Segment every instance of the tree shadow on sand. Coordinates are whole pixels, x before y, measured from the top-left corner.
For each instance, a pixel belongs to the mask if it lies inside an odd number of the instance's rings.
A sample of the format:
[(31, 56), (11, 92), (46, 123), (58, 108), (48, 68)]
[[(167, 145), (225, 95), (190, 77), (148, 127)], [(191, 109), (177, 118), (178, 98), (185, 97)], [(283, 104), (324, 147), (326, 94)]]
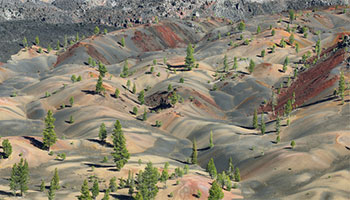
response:
[(27, 136), (23, 136), (24, 139), (29, 140), (32, 145), (40, 149), (42, 149), (43, 145), (43, 144), (42, 142), (38, 140), (33, 137)]
[(110, 194), (114, 199), (125, 200), (133, 200), (134, 198), (130, 196), (117, 194)]
[(112, 148), (115, 147), (111, 144), (107, 142), (103, 142), (99, 140), (95, 139), (87, 139), (88, 141), (100, 144), (102, 146), (109, 147), (107, 148)]
[(9, 192), (1, 190), (0, 191), (0, 195), (9, 196), (13, 196), (13, 192)]
[(101, 168), (106, 168), (115, 167), (115, 165), (111, 164), (103, 164), (89, 163), (82, 163), (85, 165), (90, 167)]

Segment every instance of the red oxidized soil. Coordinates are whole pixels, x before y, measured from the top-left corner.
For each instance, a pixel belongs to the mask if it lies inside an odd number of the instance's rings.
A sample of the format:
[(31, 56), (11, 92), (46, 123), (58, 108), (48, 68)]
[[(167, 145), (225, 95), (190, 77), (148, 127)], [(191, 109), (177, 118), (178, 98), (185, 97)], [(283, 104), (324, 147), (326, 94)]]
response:
[(154, 44), (156, 44), (156, 40), (155, 42), (152, 37), (146, 34), (141, 32), (142, 31), (135, 31), (134, 35), (131, 39), (133, 40), (134, 44), (136, 44), (141, 50), (145, 52), (152, 51), (158, 51), (162, 49), (158, 46)]
[[(301, 105), (310, 99), (316, 96), (326, 89), (332, 86), (337, 81), (338, 77), (330, 75), (331, 70), (344, 61), (345, 57), (345, 53), (343, 49), (339, 50), (335, 54), (329, 53), (337, 46), (332, 46), (322, 53), (322, 55), (325, 53), (330, 54), (328, 58), (321, 62), (304, 72), (300, 73), (296, 81), (294, 81), (290, 87), (282, 91), (278, 97), (278, 104), (275, 109), (277, 113), (283, 113), (285, 105), (289, 99), (292, 99), (293, 92), (295, 92), (295, 105)], [(265, 111), (271, 111), (271, 103), (262, 109)], [(311, 58), (309, 61), (313, 60), (315, 58)]]
[[(174, 24), (162, 23), (162, 24), (151, 26), (148, 28), (150, 32), (155, 32), (155, 35), (161, 40), (159, 41), (156, 39), (158, 38), (153, 35), (147, 35), (147, 34), (140, 31), (135, 31), (134, 36), (131, 38), (136, 45), (143, 51), (145, 52), (152, 51), (157, 51), (161, 50), (165, 48), (175, 48), (180, 47), (180, 45), (186, 43), (174, 32), (183, 31), (178, 27)], [(176, 31), (173, 30), (175, 29)]]
[(96, 48), (92, 45), (87, 43), (79, 42), (70, 47), (66, 52), (62, 53), (64, 54), (59, 55), (55, 64), (54, 67), (58, 66), (61, 63), (68, 58), (74, 55), (75, 52), (77, 48), (81, 47), (85, 47), (87, 50), (87, 52), (92, 58), (101, 62), (104, 64), (110, 64), (104, 56), (96, 50)]
[(55, 67), (57, 66), (65, 60), (70, 57), (74, 55), (74, 52), (76, 48), (80, 47), (80, 43), (76, 43), (65, 52), (57, 57), (57, 60), (54, 66)]
[(168, 47), (173, 48), (177, 47), (179, 43), (183, 43), (183, 40), (176, 35), (170, 28), (164, 25), (154, 26), (155, 29), (159, 34), (162, 40), (166, 43)]

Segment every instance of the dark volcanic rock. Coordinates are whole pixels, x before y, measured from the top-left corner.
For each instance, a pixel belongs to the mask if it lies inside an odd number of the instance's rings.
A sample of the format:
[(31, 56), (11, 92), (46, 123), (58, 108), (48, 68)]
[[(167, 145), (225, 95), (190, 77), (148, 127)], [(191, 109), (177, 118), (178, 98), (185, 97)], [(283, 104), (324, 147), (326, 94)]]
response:
[(65, 34), (69, 37), (74, 37), (75, 33), (77, 32), (89, 35), (95, 25), (101, 25), (110, 26), (109, 30), (119, 28), (132, 26), (134, 24), (142, 24), (154, 21), (156, 16), (159, 18), (182, 18), (195, 16), (199, 17), (212, 16), (225, 17), (235, 21), (247, 18), (256, 15), (276, 13), (286, 11), (289, 9), (302, 9), (335, 5), (342, 5), (349, 4), (349, 0), (299, 0), (296, 4), (296, 0), (215, 0), (132, 0), (128, 1), (116, 0), (50, 0), (46, 1), (36, 0), (2, 0), (0, 3), (0, 61), (5, 62), (9, 59), (10, 55), (15, 54), (20, 48), (19, 44), (25, 35), (31, 41), (37, 34), (41, 39), (44, 46), (56, 39), (63, 39)]

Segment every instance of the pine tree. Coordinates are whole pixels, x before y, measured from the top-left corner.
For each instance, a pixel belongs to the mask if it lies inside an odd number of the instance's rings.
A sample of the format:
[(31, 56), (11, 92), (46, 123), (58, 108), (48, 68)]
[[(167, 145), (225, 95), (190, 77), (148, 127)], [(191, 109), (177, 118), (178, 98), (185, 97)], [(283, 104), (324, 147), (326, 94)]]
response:
[(109, 190), (112, 192), (116, 192), (117, 188), (116, 179), (116, 177), (112, 177), (110, 180), (109, 185)]
[(292, 140), (290, 146), (291, 144), (291, 147), (293, 150), (296, 144), (294, 140)]
[(224, 65), (224, 71), (227, 72), (229, 68), (228, 63), (227, 54), (226, 56), (225, 54), (223, 63)]
[(74, 84), (75, 83), (77, 78), (76, 77), (74, 74), (71, 76), (71, 80)]
[(283, 48), (287, 47), (286, 46), (286, 43), (283, 37), (280, 42), (280, 46)]
[(257, 34), (260, 34), (261, 33), (261, 29), (260, 25), (258, 25), (257, 30)]
[(258, 127), (258, 120), (257, 111), (255, 108), (253, 118), (253, 125), (254, 129), (257, 129)]
[(60, 43), (59, 39), (58, 41), (57, 39), (56, 48), (57, 51), (60, 50), (60, 45), (61, 47)]
[(98, 135), (101, 142), (104, 143), (106, 142), (107, 134), (107, 132), (106, 127), (104, 123), (103, 122), (100, 126), (99, 133), (99, 135)]
[(136, 194), (135, 199), (136, 200), (143, 200), (143, 197), (141, 192), (140, 191)]
[(175, 105), (178, 101), (179, 97), (176, 93), (175, 91), (173, 92), (172, 93), (172, 94), (170, 98), (171, 101), (169, 102), (173, 105)]
[(92, 58), (93, 57), (89, 56), (88, 61), (88, 65), (91, 65), (92, 63)]
[(253, 73), (255, 67), (255, 63), (251, 58), (248, 70), (250, 74)]
[(191, 163), (194, 164), (198, 164), (197, 156), (198, 156), (196, 141), (194, 138), (193, 143), (192, 152), (191, 159)]
[(238, 57), (234, 57), (234, 63), (232, 68), (236, 71), (238, 67), (237, 58)]
[(136, 94), (136, 84), (134, 82), (132, 92), (134, 94)]
[(74, 119), (72, 115), (71, 114), (69, 121), (70, 124), (73, 124), (74, 123)]
[[(130, 75), (129, 74), (128, 60), (126, 59), (124, 63), (123, 69), (121, 74), (119, 75), (123, 78), (124, 78)], [(129, 87), (128, 88), (129, 90)]]
[(238, 30), (241, 32), (243, 32), (245, 29), (245, 23), (242, 21), (241, 21), (238, 26)]
[(2, 141), (3, 155), (3, 157), (6, 158), (4, 159), (9, 158), (12, 153), (12, 146), (8, 139), (6, 139)]
[(47, 48), (47, 52), (50, 53), (52, 50), (51, 43), (49, 43)]
[(145, 108), (143, 115), (142, 116), (142, 121), (146, 121), (147, 119), (147, 113)]
[(141, 183), (140, 181), (137, 187), (138, 190), (141, 194), (143, 198), (143, 199), (148, 200), (154, 199), (156, 195), (158, 192), (158, 188), (156, 184), (157, 184), (159, 177), (158, 169), (154, 167), (153, 166), (152, 162), (148, 162), (146, 167), (144, 171), (141, 175)]
[(260, 125), (261, 134), (264, 135), (266, 130), (266, 125), (265, 125), (263, 113), (261, 113), (261, 127)]
[(338, 89), (338, 93), (342, 101), (344, 101), (345, 84), (344, 74), (343, 71), (341, 71), (340, 76)]
[(130, 155), (126, 147), (126, 142), (122, 129), (121, 123), (120, 123), (118, 119), (114, 125), (113, 134), (113, 142), (114, 148), (113, 146), (114, 152), (111, 153), (114, 159), (115, 164), (118, 171), (127, 163), (129, 158), (130, 158)]
[(25, 36), (22, 42), (23, 47), (28, 48), (28, 42), (26, 37)]
[(171, 84), (169, 84), (167, 89), (169, 93), (170, 92), (174, 89), (173, 88)]
[(241, 180), (240, 171), (238, 167), (236, 167), (235, 173), (234, 178), (235, 176), (235, 181), (238, 182), (242, 181)]
[(120, 92), (118, 88), (115, 89), (115, 95), (114, 93), (115, 98), (119, 98)]
[(289, 38), (289, 41), (290, 45), (293, 45), (295, 40), (294, 35), (293, 33), (292, 33)]
[(295, 49), (296, 53), (299, 53), (300, 51), (299, 43), (296, 43), (295, 45)]
[(48, 193), (48, 199), (50, 200), (54, 200), (55, 198), (55, 191), (56, 191), (53, 181), (55, 180), (51, 180), (50, 187)]
[(194, 50), (191, 43), (189, 45), (188, 43), (187, 51), (187, 55), (185, 59), (185, 64), (188, 68), (192, 68), (195, 62), (194, 55), (193, 57)]
[(214, 147), (213, 138), (213, 133), (211, 129), (210, 134), (209, 143), (209, 147), (212, 148)]
[(276, 45), (274, 43), (271, 49), (271, 53), (275, 53)]
[(10, 188), (13, 192), (16, 197), (16, 194), (17, 190), (20, 190), (20, 195), (23, 196), (24, 194), (28, 189), (29, 172), (28, 165), (27, 161), (22, 158), (21, 158), (20, 162), (17, 165), (16, 163), (13, 165), (12, 170), (10, 181)]
[(37, 35), (35, 38), (35, 44), (38, 46), (40, 43), (39, 37)]
[(94, 29), (94, 34), (97, 35), (101, 32), (100, 31), (99, 27), (96, 26)]
[(261, 57), (264, 58), (266, 53), (265, 49), (261, 51)]
[(107, 74), (107, 69), (103, 63), (99, 62), (98, 66), (98, 70), (100, 74), (100, 76), (105, 77), (106, 72)]
[(292, 25), (294, 18), (295, 20), (295, 14), (294, 10), (289, 10), (289, 16), (290, 22)]
[(218, 184), (216, 180), (214, 180), (211, 187), (209, 191), (209, 195), (208, 200), (219, 200), (223, 199), (224, 195), (224, 194), (221, 188)]
[(206, 170), (209, 174), (212, 179), (213, 179), (217, 176), (217, 172), (213, 158), (211, 158), (208, 163)]
[(54, 130), (54, 126), (55, 118), (54, 118), (51, 110), (49, 110), (45, 119), (45, 128), (43, 132), (43, 144), (44, 148), (45, 148), (49, 151), (51, 146), (56, 143), (57, 138)]
[(137, 107), (135, 107), (137, 106), (133, 107), (133, 109), (132, 113), (135, 115), (137, 115), (138, 111)]
[(281, 136), (277, 135), (275, 143), (278, 144), (280, 141), (280, 137)]
[(122, 37), (121, 42), (122, 47), (125, 47), (125, 39), (126, 38)]
[(273, 36), (275, 36), (275, 32), (276, 33), (275, 29), (272, 29), (271, 34)]
[(54, 175), (51, 182), (53, 188), (56, 190), (60, 189), (59, 181), (59, 177), (57, 168), (55, 168)]
[(68, 46), (68, 42), (67, 35), (64, 35), (64, 41), (63, 46), (66, 48)]
[(75, 41), (78, 42), (80, 40), (79, 33), (78, 31), (76, 34), (76, 36)]
[(88, 185), (88, 181), (85, 179), (81, 188), (81, 195), (77, 198), (80, 200), (92, 200), (92, 199), (89, 189)]
[(97, 94), (101, 94), (104, 90), (105, 92), (105, 88), (103, 86), (103, 80), (101, 75), (100, 75), (97, 82), (95, 91)]
[(275, 128), (276, 130), (276, 134), (279, 135), (280, 133), (280, 118), (281, 117), (277, 116)]
[(166, 162), (160, 178), (160, 181), (164, 183), (166, 185), (167, 180), (169, 179), (169, 175), (168, 170), (167, 162)]
[(74, 97), (71, 97), (69, 101), (70, 102), (70, 106), (73, 107), (74, 101)]
[(95, 199), (96, 199), (96, 198), (99, 194), (99, 186), (98, 181), (99, 180), (95, 179), (93, 185), (92, 190), (91, 188), (92, 198)]
[(45, 183), (43, 179), (40, 186), (40, 191), (43, 192), (45, 191)]
[(285, 107), (285, 115), (288, 116), (289, 116), (292, 110), (292, 104), (290, 99), (289, 99), (286, 104)]
[(108, 189), (107, 188), (104, 194), (104, 198), (103, 196), (102, 200), (109, 200), (109, 196), (110, 190)]
[(232, 161), (232, 157), (230, 157), (229, 161), (229, 165), (228, 172), (227, 173), (230, 178), (230, 180), (234, 180), (234, 173), (235, 169)]

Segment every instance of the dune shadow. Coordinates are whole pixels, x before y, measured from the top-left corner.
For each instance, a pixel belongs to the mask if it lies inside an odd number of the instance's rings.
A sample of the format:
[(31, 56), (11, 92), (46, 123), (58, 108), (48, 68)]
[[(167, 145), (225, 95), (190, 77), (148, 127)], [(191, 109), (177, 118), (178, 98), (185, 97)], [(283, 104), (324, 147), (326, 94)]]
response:
[(113, 148), (113, 145), (107, 142), (103, 142), (99, 140), (95, 139), (87, 139), (88, 141), (100, 144), (101, 146), (110, 147), (108, 148)]
[(23, 138), (30, 141), (30, 145), (31, 144), (36, 147), (40, 149), (43, 149), (43, 142), (42, 142), (38, 140), (33, 137), (27, 136), (23, 136)]

